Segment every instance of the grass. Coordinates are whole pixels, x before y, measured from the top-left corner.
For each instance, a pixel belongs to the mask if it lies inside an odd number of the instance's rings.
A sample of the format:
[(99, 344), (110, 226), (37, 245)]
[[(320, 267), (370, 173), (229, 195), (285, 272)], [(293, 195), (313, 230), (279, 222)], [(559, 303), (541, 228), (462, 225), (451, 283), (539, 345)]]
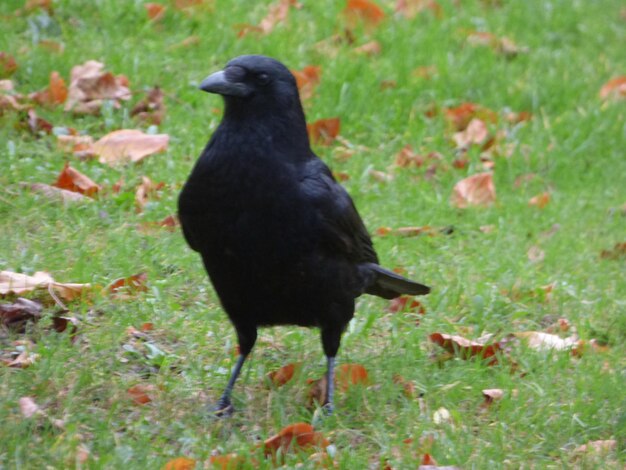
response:
[[(136, 96), (156, 83), (167, 92), (167, 118), (158, 130), (170, 135), (170, 149), (139, 164), (114, 168), (70, 157), (57, 149), (54, 136), (35, 137), (15, 128), (16, 113), (0, 115), (0, 269), (21, 272), (49, 271), (58, 281), (108, 284), (112, 279), (146, 271), (149, 291), (124, 301), (97, 294), (89, 301), (70, 303), (70, 313), (81, 320), (77, 339), (50, 331), (51, 306), (42, 321), (29, 326), (25, 334), (10, 332), (0, 335), (0, 349), (5, 353), (15, 350), (15, 341), (30, 339), (40, 360), (27, 369), (0, 368), (0, 468), (159, 468), (174, 457), (186, 455), (202, 464), (214, 451), (256, 456), (245, 465), (272, 468), (255, 445), (292, 422), (313, 420), (313, 411), (306, 407), (307, 378), (319, 378), (325, 369), (317, 331), (294, 328), (264, 330), (235, 393), (237, 416), (218, 422), (207, 420), (206, 405), (216, 399), (232, 366), (234, 335), (197, 257), (186, 247), (180, 232), (144, 235), (135, 228), (139, 222), (159, 220), (175, 211), (177, 191), (219, 120), (220, 99), (197, 92), (196, 83), (239, 53), (261, 53), (279, 58), (295, 70), (314, 63), (324, 70), (315, 95), (305, 106), (309, 120), (340, 116), (342, 138), (361, 148), (347, 162), (336, 158), (338, 144), (316, 150), (334, 169), (351, 175), (346, 184), (369, 228), (423, 225), (455, 227), (451, 236), (403, 238), (379, 236), (374, 240), (384, 266), (403, 266), (410, 275), (435, 287), (418, 328), (411, 314), (387, 314), (385, 301), (363, 296), (343, 341), (339, 362), (364, 364), (370, 375), (370, 385), (339, 393), (336, 415), (316, 425), (336, 446), (338, 468), (415, 468), (422, 453), (429, 452), (440, 464), (471, 468), (556, 468), (596, 466), (623, 468), (626, 433), (625, 381), (626, 291), (624, 259), (601, 259), (600, 252), (624, 241), (626, 103), (602, 103), (597, 92), (608, 79), (626, 73), (623, 49), (626, 28), (620, 0), (595, 1), (457, 2), (441, 0), (442, 18), (424, 12), (409, 20), (393, 13), (393, 1), (381, 2), (388, 17), (376, 30), (357, 29), (356, 46), (377, 39), (383, 52), (372, 57), (355, 54), (351, 45), (337, 44), (334, 56), (315, 45), (342, 30), (344, 2), (306, 2), (268, 35), (236, 38), (235, 23), (258, 23), (267, 11), (267, 3), (218, 2), (189, 16), (170, 7), (161, 23), (148, 23), (142, 2), (58, 0), (51, 23), (41, 11), (14, 16), (22, 1), (4, 0), (0, 6), (3, 25), (0, 49), (14, 56), (20, 67), (12, 78), (19, 92), (26, 93), (44, 88), (53, 69), (68, 79), (72, 66), (96, 58), (109, 70), (127, 75)], [(483, 170), (474, 150), (468, 168), (441, 170), (426, 180), (423, 168), (389, 170), (396, 178), (387, 184), (368, 177), (368, 169), (385, 170), (406, 143), (422, 153), (439, 151), (448, 165), (456, 157), (444, 119), (423, 116), (430, 103), (452, 107), (467, 100), (495, 110), (530, 111), (534, 119), (516, 127), (497, 124), (515, 150), (509, 158), (497, 158), (494, 173), (498, 203), (488, 208), (455, 209), (448, 201), (456, 181)], [(568, 352), (536, 351), (519, 344), (511, 353), (520, 370), (457, 359), (439, 363), (430, 358), (437, 349), (426, 337), (435, 331), (474, 338), (493, 332), (499, 338), (513, 332), (541, 330), (559, 317), (567, 318), (583, 340), (597, 339), (610, 348), (574, 359)], [(107, 188), (123, 177), (127, 190), (89, 204), (62, 206), (25, 190), (18, 182), (53, 182), (66, 161)], [(97, 138), (118, 128), (138, 128), (125, 107), (99, 116), (75, 117), (59, 108), (37, 109), (38, 114), (58, 126), (74, 127)], [(466, 30), (480, 30), (511, 38), (530, 51), (508, 60), (487, 47), (466, 45)], [(132, 194), (142, 175), (168, 183), (160, 198), (137, 215)], [(267, 389), (265, 373), (290, 362), (303, 362), (302, 371), (283, 388)], [(26, 419), (19, 412), (18, 399), (30, 395), (50, 417), (66, 421), (63, 431), (42, 417)], [(576, 456), (575, 447), (599, 439), (617, 439), (618, 447), (607, 456)], [(138, 407), (128, 399), (127, 388), (140, 382), (158, 387), (152, 403)], [(154, 322), (150, 338), (161, 354), (128, 336), (128, 327)], [(392, 380), (396, 373), (413, 382), (424, 398), (409, 400)], [(506, 397), (487, 409), (480, 409), (482, 388), (503, 388)], [(549, 189), (552, 199), (544, 209), (528, 206), (528, 198)], [(36, 44), (43, 37), (64, 43), (64, 54), (53, 54)], [(429, 81), (412, 76), (413, 69), (434, 64), (438, 72)], [(314, 467), (305, 453), (286, 456), (287, 466)], [(537, 245), (546, 253), (542, 262), (530, 262), (526, 251)], [(435, 423), (432, 415), (442, 407), (451, 413), (451, 422)], [(550, 299), (532, 294), (551, 282), (555, 287)], [(192, 34), (201, 38), (198, 46), (174, 47)], [(531, 172), (538, 176), (516, 189), (515, 179)], [(397, 87), (381, 91), (380, 80), (395, 80)], [(80, 445), (90, 452), (84, 464), (77, 459)], [(550, 237), (544, 234), (557, 223), (560, 229)], [(479, 231), (485, 224), (494, 226), (491, 234)]]

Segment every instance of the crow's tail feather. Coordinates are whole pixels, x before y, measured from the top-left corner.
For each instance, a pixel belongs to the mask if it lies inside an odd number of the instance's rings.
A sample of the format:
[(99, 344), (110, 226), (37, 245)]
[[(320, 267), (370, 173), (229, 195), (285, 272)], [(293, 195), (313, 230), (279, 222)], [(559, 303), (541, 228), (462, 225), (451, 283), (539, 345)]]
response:
[(388, 270), (376, 264), (371, 263), (367, 265), (375, 275), (374, 281), (365, 291), (366, 293), (378, 296), (387, 299), (392, 299), (404, 294), (413, 295), (427, 295), (430, 291), (430, 287), (405, 278), (394, 272)]

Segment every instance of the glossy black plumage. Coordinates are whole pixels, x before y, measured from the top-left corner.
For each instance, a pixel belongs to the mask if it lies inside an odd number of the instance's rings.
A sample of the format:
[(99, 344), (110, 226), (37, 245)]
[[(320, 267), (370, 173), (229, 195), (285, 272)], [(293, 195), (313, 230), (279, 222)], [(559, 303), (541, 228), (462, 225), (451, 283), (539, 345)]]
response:
[[(201, 254), (206, 269), (223, 306), (238, 334), (241, 357), (217, 408), (231, 410), (229, 395), (245, 358), (255, 344), (257, 327), (284, 324), (319, 327), (331, 374), (343, 330), (354, 314), (354, 299), (365, 292), (389, 299), (404, 294), (426, 294), (430, 289), (380, 267), (369, 235), (349, 195), (334, 179), (329, 169), (310, 149), (305, 120), (294, 77), (281, 62), (262, 56), (243, 56), (230, 61), (225, 69), (210, 76), (200, 85), (203, 90), (223, 95), (225, 100), (224, 117), (197, 162), (179, 197), (179, 215), (184, 235), (190, 247)], [(327, 400), (332, 408), (332, 380)]]

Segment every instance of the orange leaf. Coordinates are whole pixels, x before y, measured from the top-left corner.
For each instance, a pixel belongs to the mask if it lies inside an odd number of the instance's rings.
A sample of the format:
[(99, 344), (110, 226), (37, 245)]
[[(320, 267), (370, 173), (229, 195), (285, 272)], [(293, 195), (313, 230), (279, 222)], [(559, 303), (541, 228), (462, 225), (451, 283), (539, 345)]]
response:
[(335, 380), (337, 385), (341, 390), (345, 391), (353, 385), (362, 384), (368, 384), (368, 374), (365, 368), (359, 364), (342, 364), (336, 369)]
[(617, 242), (612, 249), (606, 250), (606, 249), (601, 251), (600, 257), (604, 259), (619, 259), (626, 256), (626, 242)]
[[(146, 283), (147, 283), (147, 274), (143, 272), (124, 278), (120, 278), (115, 280), (107, 286), (106, 291), (114, 296), (125, 298), (129, 293), (138, 292), (144, 292), (148, 290)], [(123, 294), (125, 290), (126, 294)]]
[(407, 312), (416, 312), (422, 315), (426, 313), (425, 309), (421, 303), (412, 297), (408, 296), (401, 296), (391, 300), (390, 299), (387, 309), (390, 313)]
[(168, 146), (169, 136), (166, 134), (146, 134), (138, 130), (124, 129), (109, 133), (93, 144), (93, 152), (99, 156), (99, 162), (114, 165), (120, 163), (137, 162), (152, 154), (165, 151)]
[(157, 390), (155, 386), (151, 384), (138, 384), (129, 388), (127, 391), (128, 394), (135, 404), (142, 405), (149, 403), (153, 400), (150, 394)]
[(340, 129), (340, 118), (329, 118), (327, 119), (321, 119), (316, 121), (311, 124), (307, 124), (307, 128), (311, 141), (315, 144), (326, 146), (331, 145), (339, 133)]
[(549, 203), (550, 199), (550, 194), (549, 192), (546, 192), (539, 194), (531, 198), (528, 202), (529, 205), (538, 207), (539, 209), (543, 208)]
[(42, 105), (56, 105), (63, 104), (66, 100), (68, 96), (68, 90), (64, 80), (57, 71), (53, 71), (50, 76), (48, 88), (30, 95), (36, 102)]
[(608, 81), (604, 84), (600, 90), (599, 95), (601, 99), (606, 100), (610, 100), (615, 101), (626, 98), (626, 76), (620, 76), (612, 79)]
[(395, 157), (395, 164), (400, 167), (404, 168), (412, 166), (417, 167), (421, 167), (424, 163), (425, 160), (424, 157), (414, 152), (411, 145), (407, 143), (400, 151)]
[(193, 470), (196, 466), (196, 460), (184, 457), (178, 457), (167, 462), (162, 468), (162, 470)]
[(454, 187), (451, 202), (455, 207), (464, 208), (472, 205), (487, 206), (493, 203), (496, 199), (496, 192), (492, 173), (487, 172), (473, 175), (462, 180), (456, 183)]
[(164, 95), (161, 89), (157, 86), (149, 91), (146, 97), (135, 105), (131, 111), (131, 115), (146, 123), (160, 125), (165, 117), (165, 110)]
[(266, 455), (274, 454), (280, 450), (284, 453), (299, 447), (308, 447), (312, 446), (319, 447), (327, 447), (329, 443), (320, 432), (315, 432), (313, 426), (307, 423), (295, 423), (284, 428), (277, 434), (264, 441), (264, 451)]
[(53, 186), (86, 195), (93, 198), (101, 189), (101, 187), (88, 177), (70, 166), (67, 162), (63, 170), (62, 170)]
[(15, 73), (18, 68), (18, 66), (13, 56), (10, 55), (4, 52), (0, 51), (0, 78), (6, 78), (10, 76)]
[(426, 466), (436, 466), (438, 465), (436, 461), (429, 453), (425, 453), (422, 458), (421, 465)]
[(438, 18), (442, 17), (443, 12), (441, 6), (434, 0), (398, 0), (396, 4), (396, 11), (409, 19), (414, 18), (419, 13), (425, 10), (429, 10)]
[(215, 455), (210, 457), (209, 462), (211, 464), (211, 468), (218, 468), (221, 470), (234, 470), (240, 467), (244, 462), (244, 458), (234, 453), (229, 454), (221, 455)]
[(301, 363), (291, 363), (278, 369), (279, 370), (272, 371), (267, 374), (267, 378), (277, 387), (279, 387), (285, 384), (291, 380), (297, 367), (299, 367)]
[[(460, 336), (438, 333), (434, 333), (429, 336), (429, 339), (451, 353), (457, 355), (463, 359), (466, 359), (477, 356), (483, 358), (488, 358), (493, 356), (501, 349), (501, 345), (497, 342), (492, 344), (484, 344), (472, 341)], [(497, 363), (497, 358), (495, 358), (488, 363), (492, 365)]]
[(485, 142), (489, 136), (486, 124), (481, 120), (477, 118), (473, 118), (468, 124), (465, 130), (454, 133), (453, 138), (458, 148), (466, 148), (473, 144), (481, 144)]
[(476, 117), (486, 122), (493, 123), (497, 122), (498, 117), (495, 112), (485, 107), (470, 102), (466, 102), (454, 108), (445, 108), (444, 113), (446, 119), (456, 132), (465, 130), (470, 122)]
[(149, 19), (154, 22), (158, 21), (162, 19), (166, 11), (166, 6), (158, 3), (145, 3), (144, 6)]
[(344, 10), (344, 15), (348, 21), (349, 25), (353, 26), (360, 20), (371, 26), (375, 26), (385, 19), (385, 12), (375, 3), (368, 0), (348, 0), (347, 5)]
[(292, 70), (291, 72), (295, 77), (300, 96), (303, 101), (312, 97), (315, 87), (319, 84), (321, 72), (321, 67), (309, 65), (304, 67), (301, 71), (297, 70)]
[(394, 374), (393, 378), (393, 382), (403, 387), (403, 393), (407, 398), (412, 399), (416, 398), (419, 395), (416, 393), (415, 386), (412, 381), (407, 381), (405, 378), (398, 374)]

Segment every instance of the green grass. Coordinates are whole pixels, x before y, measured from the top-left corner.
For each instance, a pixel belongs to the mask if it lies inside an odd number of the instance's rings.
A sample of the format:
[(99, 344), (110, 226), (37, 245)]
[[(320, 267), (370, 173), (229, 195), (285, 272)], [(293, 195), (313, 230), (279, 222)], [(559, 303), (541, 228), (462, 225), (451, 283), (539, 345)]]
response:
[[(207, 420), (206, 406), (217, 398), (232, 366), (235, 337), (195, 253), (187, 248), (179, 231), (145, 235), (135, 229), (140, 222), (158, 220), (175, 211), (177, 192), (220, 118), (211, 109), (221, 106), (220, 98), (200, 93), (194, 85), (238, 54), (259, 53), (274, 56), (296, 70), (310, 63), (322, 66), (322, 81), (305, 107), (309, 121), (339, 115), (342, 137), (363, 148), (346, 162), (334, 158), (333, 147), (316, 150), (334, 169), (351, 175), (345, 183), (371, 232), (382, 226), (454, 226), (452, 236), (374, 239), (384, 266), (403, 266), (412, 276), (434, 287), (419, 328), (410, 314), (387, 314), (385, 301), (363, 296), (341, 346), (339, 361), (364, 364), (372, 383), (338, 394), (336, 415), (316, 425), (336, 445), (339, 468), (416, 468), (417, 457), (427, 450), (440, 464), (471, 468), (563, 468), (602, 464), (602, 468), (623, 468), (626, 433), (625, 381), (626, 291), (624, 259), (601, 260), (600, 252), (624, 241), (626, 190), (626, 102), (602, 103), (597, 91), (608, 79), (626, 73), (626, 28), (620, 0), (501, 2), (502, 6), (485, 6), (491, 2), (442, 0), (443, 18), (424, 13), (409, 21), (393, 13), (394, 1), (381, 2), (388, 18), (372, 32), (357, 31), (357, 45), (376, 39), (383, 51), (373, 58), (355, 54), (351, 45), (340, 44), (334, 57), (314, 45), (342, 30), (342, 2), (303, 2), (269, 36), (236, 38), (233, 24), (258, 23), (267, 11), (267, 3), (215, 2), (212, 9), (189, 16), (170, 8), (161, 23), (149, 24), (141, 1), (56, 1), (52, 27), (35, 29), (40, 12), (11, 16), (24, 2), (6, 0), (0, 4), (0, 49), (14, 56), (20, 67), (12, 78), (20, 94), (44, 88), (53, 69), (68, 80), (72, 66), (93, 59), (104, 62), (108, 71), (129, 76), (135, 97), (129, 105), (101, 116), (77, 117), (56, 108), (36, 110), (58, 127), (73, 127), (97, 138), (117, 128), (141, 128), (127, 114), (142, 92), (157, 84), (166, 91), (167, 117), (158, 130), (170, 135), (170, 149), (137, 165), (111, 168), (94, 161), (80, 161), (57, 150), (54, 136), (35, 137), (15, 128), (16, 113), (0, 115), (0, 269), (21, 272), (49, 271), (58, 281), (108, 284), (112, 279), (147, 271), (149, 291), (124, 302), (97, 293), (90, 302), (69, 304), (71, 313), (82, 321), (76, 341), (48, 329), (54, 307), (25, 333), (0, 333), (0, 348), (5, 354), (16, 349), (14, 341), (30, 339), (40, 360), (26, 370), (0, 367), (0, 468), (74, 468), (79, 444), (90, 450), (85, 468), (159, 468), (175, 456), (187, 455), (202, 464), (215, 451), (255, 455), (260, 468), (272, 468), (255, 445), (292, 422), (313, 420), (313, 411), (306, 408), (307, 378), (319, 378), (325, 369), (318, 332), (293, 327), (264, 330), (235, 393), (237, 416), (218, 422)], [(449, 167), (455, 154), (444, 118), (427, 119), (422, 112), (432, 103), (451, 107), (470, 100), (499, 112), (507, 109), (532, 112), (533, 120), (516, 127), (500, 124), (514, 150), (510, 158), (497, 158), (494, 173), (498, 202), (490, 208), (455, 209), (448, 201), (455, 182), (482, 170), (477, 152), (470, 152), (470, 165), (463, 171)], [(545, 329), (547, 319), (567, 318), (585, 341), (594, 338), (609, 345), (608, 351), (574, 358), (567, 352), (539, 352), (517, 345), (511, 353), (520, 370), (457, 359), (438, 364), (430, 356), (439, 350), (427, 340), (432, 332), (478, 336)], [(108, 188), (123, 176), (127, 191), (88, 204), (63, 206), (21, 188), (20, 181), (52, 183), (68, 158), (70, 164)], [(395, 180), (380, 184), (366, 175), (369, 168), (385, 171), (406, 143), (423, 152), (440, 151), (447, 167), (426, 180), (423, 169), (392, 169)], [(511, 39), (530, 50), (509, 61), (488, 48), (466, 45), (465, 30), (485, 30)], [(134, 211), (133, 192), (142, 175), (168, 183), (160, 198), (139, 215)], [(305, 364), (294, 380), (272, 391), (263, 382), (266, 372), (296, 360)], [(573, 451), (580, 444), (599, 439), (618, 439), (618, 449), (606, 457), (576, 457)], [(154, 322), (150, 338), (165, 355), (148, 359), (145, 344), (131, 341), (126, 328)], [(42, 417), (26, 419), (19, 412), (18, 399), (30, 395), (50, 417), (66, 421), (62, 431)], [(158, 386), (154, 402), (140, 408), (130, 401), (125, 390), (139, 382)], [(396, 373), (415, 383), (424, 398), (409, 400), (392, 380)], [(487, 410), (480, 409), (484, 388), (503, 388), (506, 396)], [(65, 44), (65, 53), (56, 55), (37, 45), (36, 34)], [(553, 198), (543, 210), (528, 206), (528, 198), (549, 189)], [(413, 77), (411, 71), (424, 65), (436, 65), (437, 73), (430, 81)], [(535, 244), (545, 251), (545, 260), (532, 264), (525, 253)], [(451, 412), (452, 423), (434, 423), (432, 414), (442, 406)], [(306, 454), (291, 454), (286, 464), (313, 467)], [(530, 293), (549, 283), (556, 284), (550, 301)], [(538, 175), (530, 184), (515, 189), (516, 178), (529, 172)], [(170, 48), (191, 35), (200, 36), (198, 46)], [(380, 80), (396, 80), (397, 88), (380, 91)], [(423, 436), (435, 436), (431, 448), (418, 444)], [(542, 234), (556, 224), (561, 227), (551, 238)], [(482, 225), (494, 225), (493, 233), (481, 233)]]

